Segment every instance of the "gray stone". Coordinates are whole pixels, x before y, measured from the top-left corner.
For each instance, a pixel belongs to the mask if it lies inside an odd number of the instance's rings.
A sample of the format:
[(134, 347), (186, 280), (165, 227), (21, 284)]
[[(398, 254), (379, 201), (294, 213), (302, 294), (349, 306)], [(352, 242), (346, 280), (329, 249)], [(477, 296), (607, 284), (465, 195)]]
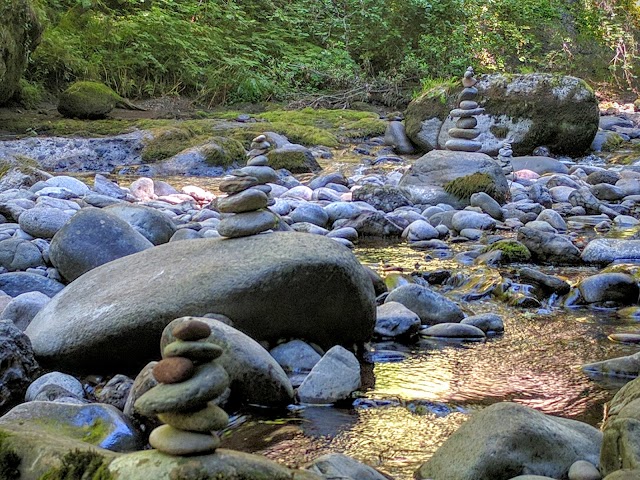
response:
[(566, 264), (576, 264), (580, 263), (580, 252), (569, 239), (560, 235), (533, 229), (526, 227), (519, 228), (517, 239), (527, 247), (535, 260), (543, 263)]
[(210, 432), (220, 430), (227, 427), (229, 420), (227, 413), (213, 402), (209, 402), (202, 410), (191, 410), (183, 412), (166, 412), (158, 414), (158, 417), (161, 421), (181, 430), (197, 432)]
[[(222, 348), (223, 353), (216, 362), (224, 367), (230, 377), (232, 394), (238, 397), (241, 401), (256, 405), (277, 406), (287, 405), (293, 398), (293, 390), (287, 376), (275, 359), (270, 356), (268, 352), (253, 339), (232, 327), (215, 318), (197, 318), (211, 327), (211, 333), (206, 342)], [(175, 343), (171, 333), (174, 327), (192, 317), (183, 317), (172, 322), (165, 328), (161, 340), (161, 348), (165, 348), (168, 344)]]
[(400, 207), (414, 205), (402, 189), (393, 186), (387, 185), (382, 186), (373, 184), (367, 184), (358, 188), (353, 191), (353, 201), (364, 201), (378, 210), (385, 212), (391, 212)]
[(5, 408), (22, 400), (22, 396), (34, 377), (39, 373), (39, 366), (34, 357), (30, 341), (12, 322), (0, 320), (0, 410), (4, 410)]
[(302, 203), (291, 212), (290, 217), (294, 222), (307, 222), (321, 227), (325, 227), (329, 221), (329, 216), (322, 206), (312, 203)]
[(55, 208), (36, 207), (23, 212), (18, 219), (21, 229), (30, 235), (37, 238), (52, 238), (72, 216), (72, 215), (62, 210)]
[(276, 229), (279, 222), (278, 216), (268, 210), (257, 210), (259, 211), (246, 212), (233, 215), (222, 219), (219, 224), (217, 230), (220, 235), (229, 238), (236, 238), (250, 236), (269, 230)]
[(551, 226), (558, 231), (563, 232), (567, 230), (567, 224), (558, 212), (550, 209), (546, 209), (541, 212), (536, 219), (538, 221), (542, 221), (546, 222)]
[(384, 137), (385, 144), (393, 147), (395, 153), (400, 154), (410, 154), (414, 153), (415, 149), (406, 134), (404, 124), (398, 121), (391, 121), (387, 126)]
[(220, 445), (220, 439), (214, 435), (184, 431), (173, 427), (169, 425), (162, 425), (153, 430), (150, 435), (149, 440), (150, 445), (157, 450), (166, 454), (179, 456), (201, 454), (213, 452)]
[(358, 233), (359, 237), (363, 236), (376, 237), (400, 237), (404, 229), (380, 212), (379, 211), (362, 213), (355, 218), (344, 223), (341, 227), (350, 227), (355, 229)]
[(636, 378), (640, 373), (640, 352), (632, 355), (609, 359), (584, 365), (582, 369), (586, 374), (598, 377), (605, 376), (627, 378)]
[(128, 194), (127, 190), (123, 189), (116, 183), (108, 179), (104, 176), (100, 174), (96, 174), (94, 178), (94, 191), (100, 195), (104, 195), (116, 199), (123, 199), (127, 198)]
[(481, 208), (483, 212), (489, 215), (493, 218), (500, 221), (504, 220), (504, 212), (497, 201), (490, 196), (484, 192), (478, 192), (471, 195), (470, 200), (470, 205), (472, 206)]
[(0, 418), (0, 426), (15, 424), (19, 422), (27, 425), (35, 423), (60, 436), (66, 436), (92, 444), (98, 447), (117, 452), (123, 452), (135, 450), (141, 447), (141, 440), (136, 430), (118, 409), (112, 406), (98, 403), (83, 405), (53, 402), (34, 401), (21, 404), (11, 410)]
[(528, 283), (530, 282), (541, 289), (545, 294), (550, 295), (554, 293), (561, 295), (569, 293), (571, 287), (566, 281), (554, 276), (545, 274), (537, 270), (530, 268), (522, 268), (519, 272), (523, 282)]
[(25, 401), (29, 402), (35, 399), (41, 390), (49, 386), (54, 385), (64, 389), (77, 398), (84, 398), (85, 395), (82, 383), (72, 376), (61, 372), (51, 372), (41, 376), (31, 383), (28, 388), (25, 395)]
[(415, 284), (403, 285), (391, 291), (385, 300), (385, 303), (392, 302), (397, 302), (402, 304), (407, 308), (415, 313), (420, 317), (422, 324), (429, 325), (433, 325), (439, 323), (447, 323), (458, 322), (464, 318), (464, 314), (458, 305), (440, 294), (426, 287)]
[(168, 216), (153, 208), (142, 205), (123, 203), (117, 204), (105, 207), (104, 211), (121, 219), (126, 222), (154, 245), (158, 245), (167, 243), (176, 230), (174, 223)]
[(476, 413), (445, 441), (432, 457), (413, 474), (417, 480), (429, 479), (490, 480), (501, 478), (507, 479), (519, 474), (539, 475), (554, 478), (566, 478), (570, 466), (577, 460), (587, 460), (595, 465), (599, 464), (600, 447), (602, 442), (602, 433), (590, 425), (573, 420), (545, 415), (533, 409), (514, 403), (503, 402), (492, 405)]
[(404, 337), (409, 337), (418, 333), (421, 325), (420, 317), (399, 302), (391, 301), (383, 304), (377, 307), (377, 316), (376, 325), (374, 330), (377, 335), (387, 338)]
[(466, 229), (491, 230), (495, 228), (496, 222), (492, 217), (486, 214), (465, 210), (454, 213), (452, 220), (452, 227), (459, 232)]
[(555, 234), (559, 232), (548, 223), (545, 221), (534, 220), (526, 223), (525, 227), (540, 231)]
[(520, 156), (518, 157), (513, 157), (511, 161), (514, 171), (527, 170), (532, 171), (540, 175), (543, 175), (549, 173), (553, 173), (568, 174), (568, 167), (554, 158), (541, 156)]
[(322, 169), (310, 150), (304, 146), (296, 144), (288, 144), (281, 147), (271, 150), (267, 155), (271, 167), (277, 170), (283, 168), (294, 174), (299, 173), (312, 173), (320, 171)]
[(502, 333), (504, 330), (504, 324), (501, 316), (496, 314), (488, 313), (470, 316), (465, 318), (459, 323), (475, 326), (481, 330), (486, 334), (489, 333)]
[(300, 340), (293, 340), (277, 346), (270, 351), (271, 355), (286, 372), (295, 373), (305, 373), (310, 372), (312, 368), (316, 365), (321, 358), (320, 354), (308, 344)]
[(246, 166), (232, 172), (233, 175), (236, 172), (256, 178), (261, 184), (272, 183), (278, 183), (279, 178), (277, 174), (274, 169), (268, 166)]
[(314, 367), (298, 389), (298, 397), (302, 403), (315, 404), (331, 404), (347, 398), (351, 393), (359, 388), (361, 383), (360, 365), (355, 355), (337, 344), (330, 349)]
[(587, 263), (598, 264), (603, 265), (611, 263), (617, 260), (620, 261), (625, 260), (632, 261), (640, 259), (640, 240), (601, 238), (596, 238), (588, 243), (581, 255), (582, 260)]
[(38, 312), (50, 301), (50, 297), (40, 292), (35, 291), (21, 294), (12, 299), (2, 311), (0, 315), (0, 319), (5, 320), (11, 320), (20, 330), (24, 331), (28, 325)]
[(215, 203), (217, 210), (224, 213), (240, 213), (262, 209), (267, 207), (268, 201), (268, 196), (263, 192), (254, 188), (250, 188), (241, 192), (217, 199)]
[(66, 280), (72, 281), (88, 271), (111, 261), (152, 247), (154, 245), (126, 222), (117, 216), (100, 209), (89, 207), (81, 210), (55, 235), (51, 243), (49, 254), (52, 263)]
[(75, 178), (68, 176), (60, 175), (62, 176), (55, 176), (51, 178), (44, 181), (44, 187), (57, 187), (66, 189), (72, 192), (74, 196), (81, 197), (91, 192), (87, 185), (81, 181)]
[(175, 318), (185, 315), (201, 316), (211, 312), (220, 313), (232, 319), (236, 328), (259, 340), (277, 341), (282, 336), (307, 339), (325, 347), (363, 342), (370, 338), (375, 322), (374, 290), (368, 274), (350, 251), (328, 238), (292, 232), (276, 232), (272, 234), (235, 239), (203, 239), (169, 243), (109, 263), (89, 272), (70, 285), (37, 315), (26, 330), (42, 361), (95, 372), (105, 368), (111, 371), (124, 364), (129, 370), (158, 357), (157, 341), (164, 327)]
[(375, 469), (352, 458), (340, 453), (329, 453), (321, 456), (315, 459), (308, 465), (304, 468), (320, 475), (327, 479), (378, 480), (389, 480), (389, 477), (382, 474)]
[(431, 224), (424, 220), (416, 220), (406, 227), (401, 236), (409, 242), (414, 242), (434, 239), (440, 236), (439, 232)]
[(43, 293), (48, 296), (52, 297), (64, 289), (65, 285), (59, 282), (35, 273), (23, 272), (14, 272), (10, 273), (0, 274), (0, 290), (15, 298), (21, 294), (29, 292), (36, 291)]
[(583, 299), (588, 303), (612, 301), (624, 305), (629, 305), (636, 304), (640, 293), (640, 289), (634, 277), (628, 274), (622, 273), (607, 272), (594, 275), (585, 278), (579, 282), (577, 286)]
[(36, 245), (27, 240), (16, 238), (9, 239), (0, 241), (0, 265), (9, 271), (26, 270), (33, 267), (44, 266), (45, 264), (41, 251)]
[(479, 328), (469, 324), (457, 323), (439, 323), (423, 330), (421, 334), (428, 337), (454, 338), (459, 339), (485, 339), (485, 332)]
[(568, 475), (569, 480), (601, 480), (602, 476), (596, 466), (590, 462), (583, 460), (578, 460), (572, 464), (569, 470)]
[(124, 375), (119, 374), (111, 378), (101, 389), (96, 389), (95, 394), (96, 400), (100, 403), (111, 405), (122, 411), (124, 410), (127, 399), (134, 382), (132, 379)]

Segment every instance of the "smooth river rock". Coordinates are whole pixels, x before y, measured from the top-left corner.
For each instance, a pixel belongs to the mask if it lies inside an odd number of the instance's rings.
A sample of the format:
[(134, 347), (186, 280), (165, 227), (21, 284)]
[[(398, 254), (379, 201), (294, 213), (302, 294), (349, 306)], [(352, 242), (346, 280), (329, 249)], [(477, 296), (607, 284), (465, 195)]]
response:
[(457, 304), (438, 293), (426, 287), (415, 284), (407, 284), (399, 287), (391, 291), (387, 297), (384, 303), (395, 302), (400, 303), (420, 317), (422, 324), (428, 325), (432, 325), (440, 323), (453, 323), (458, 322), (464, 318), (464, 314)]
[(617, 260), (628, 260), (633, 261), (640, 260), (640, 240), (615, 239), (609, 238), (598, 238), (591, 241), (583, 250), (581, 257), (584, 262), (603, 265), (608, 264)]
[(39, 312), (26, 330), (39, 361), (55, 368), (67, 367), (73, 370), (114, 371), (118, 365), (131, 370), (159, 357), (158, 344), (162, 331), (169, 322), (185, 315), (202, 316), (208, 313), (219, 313), (231, 318), (236, 328), (257, 340), (275, 341), (283, 337), (302, 338), (328, 348), (337, 344), (349, 345), (366, 341), (372, 336), (375, 319), (375, 301), (373, 285), (366, 271), (350, 251), (333, 240), (321, 236), (292, 232), (276, 232), (271, 234), (235, 239), (199, 239), (165, 244), (112, 262), (92, 270), (66, 288)]

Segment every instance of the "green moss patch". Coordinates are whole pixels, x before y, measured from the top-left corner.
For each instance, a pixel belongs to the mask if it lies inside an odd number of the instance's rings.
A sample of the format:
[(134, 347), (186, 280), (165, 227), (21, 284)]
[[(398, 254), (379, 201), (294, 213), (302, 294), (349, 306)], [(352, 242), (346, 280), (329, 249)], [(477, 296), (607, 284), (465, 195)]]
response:
[(185, 149), (195, 145), (198, 141), (196, 133), (187, 127), (179, 126), (172, 126), (174, 127), (159, 128), (152, 130), (153, 138), (146, 141), (141, 154), (142, 160), (149, 163), (166, 159), (175, 155)]
[(63, 457), (61, 466), (53, 469), (41, 476), (39, 480), (111, 480), (113, 477), (108, 469), (108, 464), (103, 456), (95, 452), (75, 450), (68, 453)]
[(110, 87), (98, 82), (81, 81), (73, 84), (61, 94), (59, 99), (58, 110), (63, 116), (84, 119), (92, 119), (103, 118), (114, 109), (116, 105), (121, 99)]
[(10, 435), (4, 431), (0, 430), (0, 479), (5, 480), (12, 480), (20, 478), (20, 473), (18, 469), (21, 462), (21, 459), (11, 446), (9, 441)]
[(503, 255), (503, 261), (507, 263), (521, 263), (528, 262), (531, 258), (531, 254), (527, 247), (521, 243), (515, 240), (501, 240), (485, 248), (485, 252), (496, 251), (501, 251)]
[(203, 151), (206, 163), (212, 166), (216, 166), (227, 167), (233, 164), (244, 164), (246, 161), (246, 152), (242, 143), (234, 139), (226, 137), (221, 137), (217, 136), (212, 138), (210, 142), (203, 147)]
[(478, 172), (471, 175), (457, 178), (445, 184), (443, 187), (446, 192), (465, 202), (469, 202), (471, 197), (474, 193), (483, 192), (489, 195), (501, 204), (506, 201), (503, 194), (499, 192), (491, 176), (485, 173)]

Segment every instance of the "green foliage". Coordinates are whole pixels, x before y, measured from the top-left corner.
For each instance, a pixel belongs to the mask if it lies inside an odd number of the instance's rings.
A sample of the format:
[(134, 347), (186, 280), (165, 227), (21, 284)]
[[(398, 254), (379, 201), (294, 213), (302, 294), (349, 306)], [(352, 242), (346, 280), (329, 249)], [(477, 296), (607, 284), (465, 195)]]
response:
[(39, 480), (75, 480), (79, 479), (94, 480), (110, 480), (113, 478), (108, 469), (107, 464), (104, 463), (104, 457), (97, 453), (92, 451), (84, 451), (76, 450), (66, 454), (63, 458), (61, 466), (53, 469), (41, 476)]
[(29, 81), (24, 78), (20, 80), (18, 90), (14, 95), (14, 99), (23, 107), (29, 109), (35, 108), (42, 100), (45, 93), (42, 85)]
[(445, 184), (443, 188), (448, 193), (461, 200), (469, 201), (472, 194), (480, 192), (486, 193), (500, 203), (504, 203), (505, 199), (498, 191), (493, 180), (490, 175), (478, 172), (467, 176), (457, 178)]

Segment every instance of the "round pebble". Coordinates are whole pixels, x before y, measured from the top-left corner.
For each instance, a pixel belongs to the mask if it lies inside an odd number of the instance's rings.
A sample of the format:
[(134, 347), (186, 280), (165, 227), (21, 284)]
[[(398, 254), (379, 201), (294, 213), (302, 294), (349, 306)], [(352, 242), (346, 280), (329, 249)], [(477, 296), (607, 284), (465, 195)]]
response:
[(220, 440), (217, 436), (213, 435), (183, 431), (175, 428), (169, 425), (162, 425), (151, 432), (149, 439), (149, 444), (158, 451), (172, 455), (182, 455), (201, 454), (213, 452), (220, 445)]
[(182, 382), (192, 377), (196, 367), (190, 359), (183, 357), (171, 357), (162, 360), (155, 365), (153, 369), (153, 375), (156, 380), (161, 383), (170, 384)]
[(179, 324), (173, 329), (172, 333), (175, 338), (185, 341), (195, 341), (207, 338), (211, 335), (211, 328), (207, 323), (197, 320), (188, 320)]
[(212, 343), (204, 342), (197, 342), (177, 340), (167, 345), (164, 349), (162, 353), (163, 358), (176, 357), (185, 357), (192, 360), (201, 361), (210, 361), (216, 359), (223, 353), (223, 349), (219, 346)]
[(229, 420), (227, 413), (213, 402), (209, 402), (205, 408), (196, 411), (174, 412), (167, 412), (159, 413), (158, 417), (161, 421), (178, 429), (196, 432), (209, 432), (222, 429), (227, 427)]

